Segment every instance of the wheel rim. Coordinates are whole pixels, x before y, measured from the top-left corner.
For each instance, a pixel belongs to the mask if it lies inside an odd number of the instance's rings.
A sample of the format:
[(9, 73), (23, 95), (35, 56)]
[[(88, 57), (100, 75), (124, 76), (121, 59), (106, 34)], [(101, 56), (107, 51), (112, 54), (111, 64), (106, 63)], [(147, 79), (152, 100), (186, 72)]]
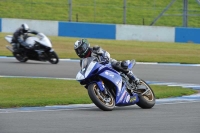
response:
[(48, 60), (52, 63), (55, 63), (59, 60), (58, 59), (54, 54), (50, 54), (50, 59)]
[(57, 58), (52, 58), (49, 60), (53, 63), (57, 62)]
[(145, 89), (139, 90), (139, 91), (143, 98), (144, 98), (149, 101), (153, 101), (155, 98), (154, 99), (154, 94), (151, 89), (150, 89), (148, 85), (141, 81), (141, 85), (143, 85), (147, 88)]
[(109, 94), (106, 95), (102, 92), (101, 92), (97, 86), (98, 85), (94, 85), (93, 89), (96, 96), (101, 102), (107, 106), (111, 106), (109, 107), (114, 106), (114, 100), (110, 93), (108, 91)]

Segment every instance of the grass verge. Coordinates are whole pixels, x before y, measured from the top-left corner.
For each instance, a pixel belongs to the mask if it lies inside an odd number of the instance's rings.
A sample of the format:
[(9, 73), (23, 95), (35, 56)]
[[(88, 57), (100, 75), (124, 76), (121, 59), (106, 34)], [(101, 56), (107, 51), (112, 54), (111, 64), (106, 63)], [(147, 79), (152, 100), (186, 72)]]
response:
[[(80, 104), (87, 104), (91, 103), (91, 101), (87, 93), (87, 90), (76, 81), (72, 80), (68, 80), (48, 79), (42, 79), (20, 78), (0, 78), (0, 108), (22, 107), (44, 106), (49, 105), (59, 105)], [(150, 85), (153, 89), (155, 93), (157, 99), (161, 98), (174, 97), (185, 95), (189, 95), (192, 94), (197, 93), (197, 91), (190, 89), (179, 87), (157, 86), (159, 85)]]

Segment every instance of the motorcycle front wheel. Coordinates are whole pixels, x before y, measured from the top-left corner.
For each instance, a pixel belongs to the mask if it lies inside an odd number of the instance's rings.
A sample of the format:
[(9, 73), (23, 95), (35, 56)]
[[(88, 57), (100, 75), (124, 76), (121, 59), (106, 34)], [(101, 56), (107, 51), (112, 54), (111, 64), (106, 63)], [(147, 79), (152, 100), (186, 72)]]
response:
[(13, 56), (20, 62), (26, 62), (28, 59), (24, 53), (15, 53), (14, 51)]
[(57, 64), (59, 61), (59, 59), (56, 53), (57, 52), (52, 51), (54, 52), (50, 52), (48, 55), (48, 61), (52, 64)]
[(137, 91), (138, 92), (139, 102), (137, 103), (136, 104), (140, 107), (144, 109), (148, 109), (152, 108), (155, 104), (155, 95), (151, 87), (143, 80), (141, 80), (140, 85), (137, 87), (139, 87)]
[(90, 98), (94, 104), (102, 110), (105, 111), (112, 111), (114, 109), (115, 105), (115, 100), (113, 96), (112, 95), (109, 90), (107, 90), (107, 94), (104, 92), (100, 91), (100, 90), (96, 83), (92, 83), (94, 84), (90, 84), (88, 87), (88, 93)]

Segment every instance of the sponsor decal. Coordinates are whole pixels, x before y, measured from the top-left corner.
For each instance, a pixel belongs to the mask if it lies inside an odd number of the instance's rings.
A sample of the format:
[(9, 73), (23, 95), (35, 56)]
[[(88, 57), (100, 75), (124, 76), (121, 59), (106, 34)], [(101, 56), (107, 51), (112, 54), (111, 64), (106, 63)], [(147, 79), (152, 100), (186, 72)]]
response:
[(105, 74), (113, 78), (114, 78), (114, 74), (110, 73), (107, 71), (106, 70)]
[(126, 99), (127, 104), (128, 103), (130, 99), (130, 95), (128, 95)]
[(130, 102), (132, 102), (136, 100), (136, 99), (135, 95), (134, 97), (130, 98)]

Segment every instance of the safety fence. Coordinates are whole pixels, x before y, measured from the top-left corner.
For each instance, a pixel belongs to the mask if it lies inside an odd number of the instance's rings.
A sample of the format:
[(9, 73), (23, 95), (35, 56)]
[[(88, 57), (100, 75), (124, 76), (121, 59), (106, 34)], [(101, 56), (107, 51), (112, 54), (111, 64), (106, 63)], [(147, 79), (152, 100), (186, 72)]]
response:
[(200, 27), (200, 4), (199, 0), (0, 0), (0, 18), (19, 18), (23, 19), (44, 20), (64, 21), (77, 22), (101, 23), (118, 24), (145, 25), (163, 26), (178, 27), (182, 26), (195, 27)]

